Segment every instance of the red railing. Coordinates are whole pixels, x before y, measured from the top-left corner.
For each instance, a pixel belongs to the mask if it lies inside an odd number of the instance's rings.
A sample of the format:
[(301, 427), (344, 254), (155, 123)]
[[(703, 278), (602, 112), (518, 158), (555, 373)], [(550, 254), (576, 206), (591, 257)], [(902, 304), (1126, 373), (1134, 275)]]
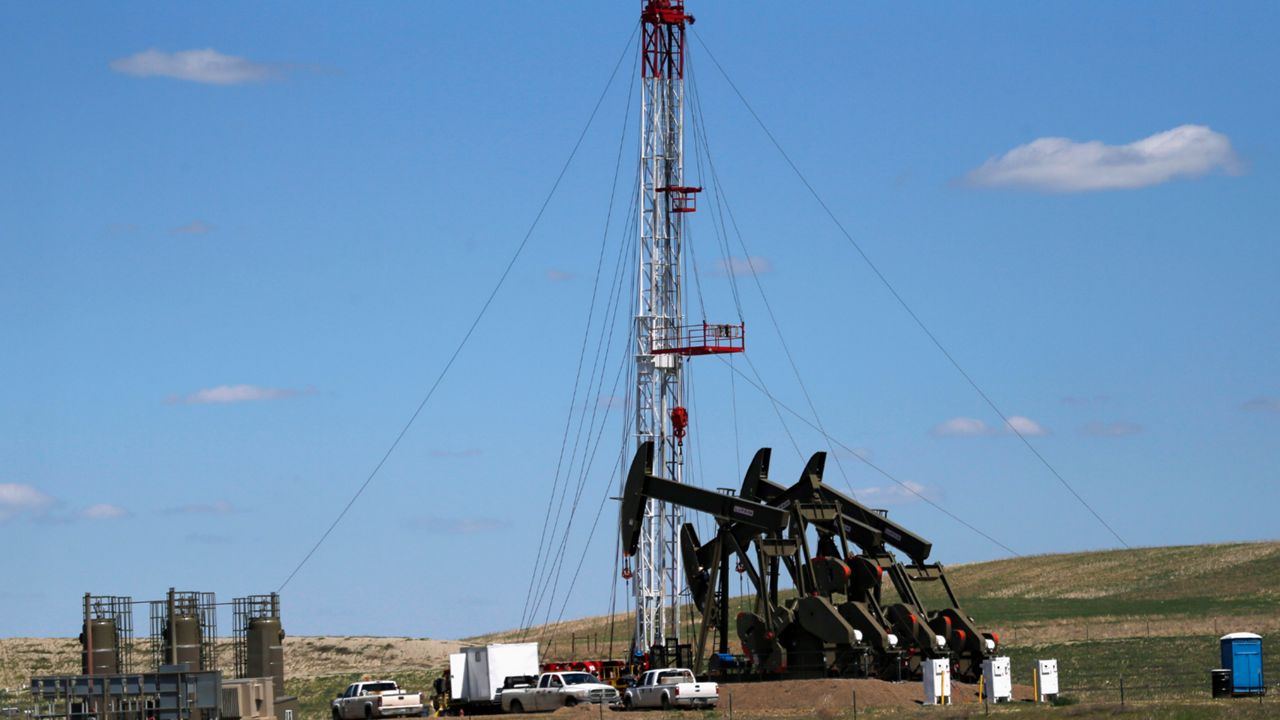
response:
[(653, 339), (653, 354), (678, 354), (687, 356), (744, 352), (745, 346), (745, 331), (744, 324), (721, 324), (701, 323), (701, 324), (681, 326), (660, 334)]

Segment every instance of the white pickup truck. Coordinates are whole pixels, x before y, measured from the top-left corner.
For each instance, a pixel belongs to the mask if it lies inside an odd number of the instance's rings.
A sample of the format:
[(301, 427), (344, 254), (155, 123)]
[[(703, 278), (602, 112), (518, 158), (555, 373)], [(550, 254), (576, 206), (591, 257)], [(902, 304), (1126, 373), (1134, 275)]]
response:
[(424, 696), (420, 693), (407, 693), (401, 690), (394, 680), (354, 682), (339, 696), (332, 703), (332, 720), (366, 720), (374, 718), (404, 717), (421, 715), (424, 708)]
[(713, 707), (717, 704), (719, 697), (718, 685), (714, 682), (698, 682), (690, 670), (682, 668), (666, 668), (646, 671), (638, 680), (636, 685), (627, 689), (623, 695), (623, 704), (627, 709), (646, 708), (661, 708), (665, 710), (676, 708), (703, 707)]
[(584, 672), (554, 672), (540, 674), (534, 687), (503, 689), (499, 696), (503, 712), (514, 713), (553, 711), (561, 707), (570, 707), (587, 703), (613, 705), (620, 701), (618, 691), (612, 686), (602, 683), (594, 675)]

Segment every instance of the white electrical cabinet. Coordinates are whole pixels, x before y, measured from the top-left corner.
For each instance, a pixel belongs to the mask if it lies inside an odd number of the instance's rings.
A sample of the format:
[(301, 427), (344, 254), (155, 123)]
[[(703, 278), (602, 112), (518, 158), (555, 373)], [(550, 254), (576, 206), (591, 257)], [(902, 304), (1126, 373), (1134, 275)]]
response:
[(1032, 669), (1033, 675), (1033, 687), (1036, 695), (1035, 702), (1049, 702), (1057, 698), (1059, 691), (1058, 667), (1056, 659), (1034, 660)]
[(951, 693), (950, 660), (945, 658), (925, 660), (922, 665), (924, 696), (923, 705), (950, 705), (952, 701)]
[(536, 676), (539, 672), (538, 647), (536, 643), (494, 644), (481, 647), (467, 647), (450, 656), (451, 694), (454, 700), (472, 702), (494, 701), (507, 676)]
[(1006, 657), (995, 657), (983, 660), (982, 667), (985, 693), (990, 702), (997, 703), (1012, 702), (1012, 684), (1010, 659)]

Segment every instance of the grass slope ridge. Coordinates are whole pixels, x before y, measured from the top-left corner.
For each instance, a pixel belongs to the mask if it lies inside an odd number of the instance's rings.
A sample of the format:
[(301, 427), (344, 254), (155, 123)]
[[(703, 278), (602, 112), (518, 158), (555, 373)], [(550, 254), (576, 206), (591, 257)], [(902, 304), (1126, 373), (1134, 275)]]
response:
[[(1222, 618), (1221, 630), (1227, 622), (1249, 624), (1261, 631), (1280, 629), (1280, 541), (1143, 548), (1043, 555), (950, 566), (947, 576), (963, 608), (984, 627), (1027, 640), (1050, 641), (1181, 633), (1196, 618), (1204, 620), (1205, 632), (1215, 632), (1210, 618)], [(631, 614), (621, 613), (610, 618), (606, 615), (467, 638), (467, 643), (508, 642), (524, 639), (542, 641), (555, 656), (567, 655), (589, 643), (607, 648), (612, 630), (614, 651), (629, 638)], [(927, 606), (938, 606), (944, 594), (937, 583), (918, 587)], [(734, 608), (748, 606), (752, 599), (734, 598)]]

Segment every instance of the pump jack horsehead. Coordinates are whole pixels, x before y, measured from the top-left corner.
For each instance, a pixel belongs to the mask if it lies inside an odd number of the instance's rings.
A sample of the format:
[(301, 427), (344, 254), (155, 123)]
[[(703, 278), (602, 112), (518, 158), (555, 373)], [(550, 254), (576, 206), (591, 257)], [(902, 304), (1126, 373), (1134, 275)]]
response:
[[(941, 563), (927, 563), (931, 543), (822, 482), (826, 453), (813, 454), (796, 484), (785, 488), (768, 480), (771, 450), (763, 447), (754, 455), (737, 496), (690, 486), (653, 475), (653, 443), (640, 445), (628, 473), (621, 504), (620, 526), (623, 551), (630, 556), (637, 549), (646, 500), (655, 499), (714, 516), (717, 530), (713, 539), (702, 545), (692, 524), (684, 523), (679, 537), (691, 599), (703, 617), (695, 650), (695, 672), (702, 672), (707, 636), (714, 630), (720, 654), (729, 653), (730, 562), (747, 578), (753, 589), (754, 607), (736, 615), (736, 630), (753, 674), (763, 677), (875, 676), (906, 679), (919, 677), (922, 659), (950, 658), (956, 680), (978, 681), (982, 660), (995, 654), (999, 636), (980, 632), (956, 600)], [(950, 603), (930, 613), (915, 590), (920, 582), (940, 582)], [(797, 595), (780, 601), (779, 580), (784, 569)], [(898, 602), (883, 598), (886, 575)], [(907, 555), (910, 565), (898, 561), (886, 545)], [(810, 529), (817, 539), (813, 552), (809, 546)]]

